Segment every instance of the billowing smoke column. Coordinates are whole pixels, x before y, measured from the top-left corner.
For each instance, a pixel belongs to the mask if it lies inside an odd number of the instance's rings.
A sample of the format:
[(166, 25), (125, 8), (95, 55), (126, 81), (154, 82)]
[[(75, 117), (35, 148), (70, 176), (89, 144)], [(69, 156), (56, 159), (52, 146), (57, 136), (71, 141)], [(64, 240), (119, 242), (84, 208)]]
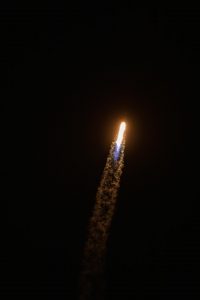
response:
[(103, 173), (101, 181), (97, 192), (95, 205), (92, 216), (90, 220), (88, 231), (88, 236), (84, 250), (83, 265), (83, 269), (81, 274), (80, 299), (85, 300), (93, 299), (98, 300), (103, 299), (104, 285), (103, 273), (105, 261), (106, 247), (111, 223), (114, 211), (118, 190), (120, 185), (120, 181), (124, 160), (125, 139), (124, 134), (126, 126), (125, 122), (122, 122), (119, 130), (118, 136), (116, 141), (112, 143), (111, 147)]

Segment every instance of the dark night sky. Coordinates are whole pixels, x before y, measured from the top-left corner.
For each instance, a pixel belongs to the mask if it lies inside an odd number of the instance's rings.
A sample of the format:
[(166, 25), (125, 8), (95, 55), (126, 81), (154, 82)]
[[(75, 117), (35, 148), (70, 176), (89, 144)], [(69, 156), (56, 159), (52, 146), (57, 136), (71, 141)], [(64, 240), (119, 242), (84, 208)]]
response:
[(110, 6), (101, 2), (68, 5), (58, 2), (42, 7), (30, 4), (20, 5), (6, 0), (0, 10), (1, 30), (1, 69), (3, 73), (2, 88), (4, 116), (1, 121), (5, 137), (2, 174), (2, 201), (5, 205), (1, 239), (1, 275), (0, 292), (1, 300), (12, 294), (14, 300), (17, 295), (29, 299), (47, 299), (75, 299), (78, 294), (77, 289), (80, 264), (87, 223), (93, 207), (97, 188), (110, 146), (121, 119), (126, 119), (128, 126), (125, 159), (125, 164), (118, 201), (109, 240), (106, 270), (107, 286), (107, 299), (148, 299), (152, 296), (157, 299), (191, 299), (200, 294), (199, 276), (200, 260), (200, 217), (197, 198), (197, 123), (200, 38), (199, 34), (200, 12), (196, 7), (178, 7), (134, 5), (127, 7), (120, 5)]

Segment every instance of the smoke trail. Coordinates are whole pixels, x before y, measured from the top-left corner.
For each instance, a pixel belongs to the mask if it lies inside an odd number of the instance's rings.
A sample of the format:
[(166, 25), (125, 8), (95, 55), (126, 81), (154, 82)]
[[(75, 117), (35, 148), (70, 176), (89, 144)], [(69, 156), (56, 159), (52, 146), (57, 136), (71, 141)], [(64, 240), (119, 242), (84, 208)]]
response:
[(92, 216), (90, 220), (88, 232), (88, 238), (85, 245), (83, 261), (83, 270), (81, 274), (80, 299), (85, 300), (93, 299), (98, 300), (103, 299), (104, 286), (103, 275), (105, 261), (106, 247), (111, 223), (115, 207), (118, 189), (120, 184), (120, 178), (122, 171), (124, 160), (125, 139), (123, 139), (121, 146), (116, 149), (116, 142), (112, 143), (111, 147), (103, 173), (99, 187), (97, 192), (95, 205)]

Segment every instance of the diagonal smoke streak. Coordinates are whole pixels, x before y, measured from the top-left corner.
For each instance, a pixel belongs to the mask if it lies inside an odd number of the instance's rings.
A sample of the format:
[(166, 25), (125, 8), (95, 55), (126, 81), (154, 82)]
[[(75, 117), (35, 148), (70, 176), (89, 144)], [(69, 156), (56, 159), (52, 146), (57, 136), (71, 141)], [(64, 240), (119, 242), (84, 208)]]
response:
[(83, 300), (96, 299), (94, 300), (103, 299), (103, 290), (104, 288), (103, 275), (105, 260), (106, 249), (110, 226), (114, 212), (117, 194), (120, 184), (120, 178), (122, 171), (124, 160), (125, 139), (124, 138), (119, 152), (118, 161), (115, 156), (115, 142), (112, 143), (109, 155), (104, 169), (99, 188), (97, 192), (95, 205), (92, 216), (90, 220), (88, 232), (88, 238), (85, 245), (83, 261), (83, 270), (81, 274), (80, 299)]

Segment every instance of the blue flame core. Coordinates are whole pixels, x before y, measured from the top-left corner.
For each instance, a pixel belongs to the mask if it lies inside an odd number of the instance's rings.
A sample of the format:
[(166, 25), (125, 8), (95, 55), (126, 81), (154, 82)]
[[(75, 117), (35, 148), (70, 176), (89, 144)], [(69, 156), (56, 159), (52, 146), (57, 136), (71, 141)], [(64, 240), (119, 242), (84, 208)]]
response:
[(115, 143), (114, 154), (114, 160), (117, 161), (119, 157), (121, 145), (120, 146), (116, 144), (118, 143)]

